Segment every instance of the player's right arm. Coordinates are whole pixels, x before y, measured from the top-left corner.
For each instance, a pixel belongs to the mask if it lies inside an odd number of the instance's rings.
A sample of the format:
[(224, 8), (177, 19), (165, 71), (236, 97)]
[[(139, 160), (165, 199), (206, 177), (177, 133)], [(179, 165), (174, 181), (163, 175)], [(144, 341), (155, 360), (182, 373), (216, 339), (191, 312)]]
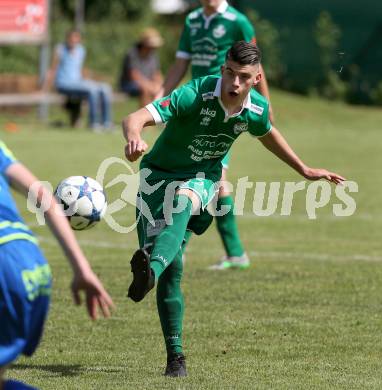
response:
[(99, 307), (105, 317), (110, 317), (110, 310), (113, 306), (112, 299), (106, 291), (98, 278), (92, 270), (78, 243), (65, 215), (63, 213), (51, 192), (41, 184), (31, 171), (19, 162), (15, 162), (6, 169), (5, 173), (11, 184), (11, 186), (26, 196), (30, 196), (36, 200), (36, 204), (42, 205), (50, 228), (62, 247), (69, 262), (73, 270), (74, 276), (71, 287), (74, 299), (77, 304), (81, 303), (79, 291), (84, 290), (86, 297), (86, 304), (89, 315), (92, 319), (97, 319), (97, 308)]
[(137, 160), (146, 150), (148, 146), (141, 138), (141, 132), (144, 127), (162, 123), (167, 123), (172, 117), (181, 117), (187, 115), (192, 115), (194, 111), (198, 110), (200, 102), (197, 91), (198, 87), (198, 80), (193, 80), (188, 83), (175, 90), (169, 95), (154, 101), (143, 108), (127, 116), (122, 122), (123, 134), (127, 142), (125, 149), (125, 154), (128, 160), (132, 162)]
[(129, 161), (133, 162), (140, 158), (145, 151), (147, 150), (148, 146), (145, 141), (141, 137), (141, 133), (144, 127), (156, 125), (154, 119), (151, 113), (144, 107), (130, 114), (124, 118), (122, 122), (123, 134), (126, 141), (125, 150), (125, 155), (128, 160)]

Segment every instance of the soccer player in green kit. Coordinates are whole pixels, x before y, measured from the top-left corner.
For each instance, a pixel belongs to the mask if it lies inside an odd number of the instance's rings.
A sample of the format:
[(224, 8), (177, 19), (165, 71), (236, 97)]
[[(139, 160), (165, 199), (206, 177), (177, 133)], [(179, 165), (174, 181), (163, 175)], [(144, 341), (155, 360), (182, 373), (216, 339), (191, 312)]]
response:
[[(224, 0), (201, 0), (202, 7), (195, 10), (187, 16), (176, 56), (176, 61), (169, 71), (161, 92), (156, 96), (157, 98), (168, 95), (179, 83), (185, 75), (189, 65), (191, 62), (192, 79), (209, 75), (219, 75), (221, 66), (224, 62), (226, 52), (234, 42), (242, 40), (249, 42), (256, 43), (256, 38), (254, 28), (246, 16), (238, 11)], [(233, 199), (225, 183), (227, 179), (227, 172), (230, 155), (228, 153), (222, 161), (223, 167), (221, 180), (222, 184), (219, 189), (218, 208), (227, 208), (231, 210), (216, 217), (217, 228), (225, 249), (225, 256), (216, 264), (212, 265), (209, 269), (224, 270), (228, 268), (247, 268), (249, 264), (249, 259), (240, 240), (238, 228), (233, 211)], [(260, 64), (260, 70), (262, 77), (256, 88), (270, 102), (268, 88), (263, 69)], [(273, 124), (273, 117), (271, 107), (268, 113)], [(190, 237), (189, 231), (186, 236), (186, 242)]]
[[(133, 279), (127, 295), (135, 302), (140, 301), (157, 284), (157, 304), (167, 351), (167, 364), (165, 376), (186, 376), (186, 369), (182, 346), (182, 324), (184, 305), (180, 284), (183, 270), (181, 246), (187, 229), (199, 234), (203, 234), (213, 219), (205, 208), (213, 200), (221, 174), (222, 167), (221, 162), (237, 137), (245, 130), (258, 139), (265, 147), (307, 179), (311, 180), (326, 179), (337, 184), (345, 179), (324, 169), (310, 168), (300, 160), (277, 129), (269, 122), (269, 103), (253, 87), (261, 81), (259, 49), (253, 44), (240, 41), (233, 45), (227, 53), (225, 65), (221, 68), (221, 76), (208, 76), (193, 80), (166, 96), (127, 116), (123, 121), (123, 132), (126, 140), (125, 153), (128, 161), (137, 161), (148, 147), (141, 137), (142, 128), (159, 123), (167, 123), (165, 128), (150, 151), (141, 161), (141, 183), (137, 204), (138, 212), (145, 209), (139, 206), (145, 203), (151, 212), (152, 222), (148, 216), (140, 215), (137, 227), (140, 249), (136, 251), (131, 260)], [(151, 174), (147, 176), (148, 169)]]

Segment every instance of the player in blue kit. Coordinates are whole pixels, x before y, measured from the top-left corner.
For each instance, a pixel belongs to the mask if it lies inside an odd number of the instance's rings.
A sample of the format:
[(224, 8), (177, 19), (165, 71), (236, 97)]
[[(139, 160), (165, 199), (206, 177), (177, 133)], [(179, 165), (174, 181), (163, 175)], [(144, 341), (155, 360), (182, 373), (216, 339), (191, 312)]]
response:
[(96, 320), (98, 306), (105, 317), (109, 317), (113, 302), (96, 275), (92, 270), (87, 260), (79, 246), (66, 218), (58, 206), (53, 196), (24, 165), (17, 161), (9, 149), (0, 140), (0, 390), (21, 389), (33, 389), (21, 382), (4, 379), (4, 373), (7, 366), (22, 354), (31, 356), (37, 347), (43, 331), (43, 326), (47, 315), (50, 300), (52, 281), (51, 271), (49, 266), (38, 246), (37, 239), (20, 216), (10, 191), (10, 186), (36, 200), (36, 203), (47, 202), (45, 216), (52, 231), (61, 245), (72, 268), (74, 276), (71, 286), (74, 299), (77, 304), (81, 304), (80, 293), (81, 289), (85, 292), (87, 309), (90, 317)]

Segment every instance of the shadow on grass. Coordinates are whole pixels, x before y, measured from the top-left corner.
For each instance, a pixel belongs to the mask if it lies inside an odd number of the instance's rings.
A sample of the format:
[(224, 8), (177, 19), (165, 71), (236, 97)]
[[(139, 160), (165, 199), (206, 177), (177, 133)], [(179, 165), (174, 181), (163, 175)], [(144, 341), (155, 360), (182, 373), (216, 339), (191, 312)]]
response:
[(72, 377), (77, 376), (86, 372), (95, 371), (109, 373), (114, 373), (124, 371), (127, 369), (124, 367), (119, 367), (115, 368), (109, 367), (89, 367), (78, 364), (65, 365), (59, 364), (53, 365), (55, 364), (13, 364), (9, 369), (22, 370), (36, 370), (45, 371), (65, 377)]
[(77, 364), (68, 365), (58, 364), (45, 364), (47, 365), (41, 364), (13, 364), (9, 369), (22, 370), (33, 370), (33, 369), (37, 370), (46, 371), (52, 373), (70, 377), (80, 375), (83, 370), (81, 365)]

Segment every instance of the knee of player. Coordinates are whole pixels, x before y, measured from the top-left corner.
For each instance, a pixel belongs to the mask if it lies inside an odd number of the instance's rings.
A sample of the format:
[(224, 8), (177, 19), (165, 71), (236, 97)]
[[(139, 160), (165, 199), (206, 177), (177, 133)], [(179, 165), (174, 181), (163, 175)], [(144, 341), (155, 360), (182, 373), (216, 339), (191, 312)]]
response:
[(175, 195), (175, 206), (178, 208), (183, 206), (185, 210), (190, 202), (192, 206), (192, 214), (195, 214), (199, 212), (201, 204), (199, 196), (193, 191), (190, 189), (183, 189), (183, 188), (177, 190)]

